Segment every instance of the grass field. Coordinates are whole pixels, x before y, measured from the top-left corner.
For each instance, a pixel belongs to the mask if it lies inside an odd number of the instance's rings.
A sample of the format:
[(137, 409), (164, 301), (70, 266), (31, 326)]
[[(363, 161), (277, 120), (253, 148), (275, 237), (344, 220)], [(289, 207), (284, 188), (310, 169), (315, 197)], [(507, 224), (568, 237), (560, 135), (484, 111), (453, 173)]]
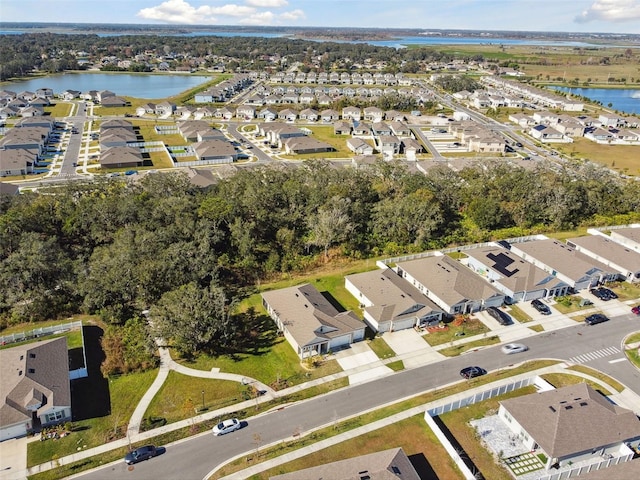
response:
[(139, 401), (150, 385), (157, 374), (157, 370), (151, 370), (143, 373), (136, 373), (109, 379), (108, 384), (110, 399), (110, 413), (104, 416), (73, 422), (73, 430), (71, 435), (54, 441), (32, 442), (28, 443), (28, 465), (31, 466), (39, 464), (74, 453), (79, 449), (94, 447), (123, 436), (130, 417)]
[(477, 335), (489, 332), (489, 329), (479, 320), (475, 318), (470, 318), (463, 324), (459, 326), (455, 326), (451, 322), (446, 330), (436, 331), (423, 335), (424, 340), (430, 345), (433, 346), (441, 345), (458, 339), (462, 333), (464, 337), (467, 337)]
[(554, 145), (555, 149), (574, 159), (583, 159), (590, 160), (617, 171), (630, 175), (640, 175), (640, 156), (639, 152), (640, 148), (636, 145), (614, 145), (598, 144), (585, 138), (574, 138), (574, 142), (569, 144), (558, 144)]
[(66, 102), (58, 101), (51, 105), (44, 108), (45, 113), (47, 113), (52, 117), (57, 118), (64, 117), (68, 116), (71, 112), (72, 104)]

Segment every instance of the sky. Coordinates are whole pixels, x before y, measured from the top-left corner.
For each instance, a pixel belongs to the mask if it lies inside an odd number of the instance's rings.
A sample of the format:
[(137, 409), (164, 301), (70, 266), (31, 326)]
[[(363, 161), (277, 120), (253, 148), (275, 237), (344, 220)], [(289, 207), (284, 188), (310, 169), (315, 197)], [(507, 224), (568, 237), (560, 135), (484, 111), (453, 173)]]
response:
[(443, 29), (506, 30), (625, 33), (640, 34), (640, 0), (0, 0), (0, 21), (12, 22), (117, 23), (161, 24), (293, 26)]

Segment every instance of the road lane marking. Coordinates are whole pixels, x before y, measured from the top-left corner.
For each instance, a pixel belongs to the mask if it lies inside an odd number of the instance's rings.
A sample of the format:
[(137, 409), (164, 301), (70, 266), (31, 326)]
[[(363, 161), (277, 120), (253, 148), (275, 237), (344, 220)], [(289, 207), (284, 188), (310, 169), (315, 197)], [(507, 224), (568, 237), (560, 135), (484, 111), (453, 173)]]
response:
[(607, 363), (613, 364), (614, 363), (618, 363), (626, 360), (626, 358), (620, 358), (618, 359), (612, 360)]

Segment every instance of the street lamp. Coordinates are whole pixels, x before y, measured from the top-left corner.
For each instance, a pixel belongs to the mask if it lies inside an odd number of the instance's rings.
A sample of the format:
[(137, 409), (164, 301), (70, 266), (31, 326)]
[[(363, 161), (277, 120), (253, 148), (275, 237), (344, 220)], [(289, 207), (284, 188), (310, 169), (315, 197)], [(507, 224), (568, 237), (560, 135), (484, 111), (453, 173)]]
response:
[(202, 390), (202, 409), (204, 412), (205, 408), (205, 401), (204, 396), (205, 392), (206, 391)]

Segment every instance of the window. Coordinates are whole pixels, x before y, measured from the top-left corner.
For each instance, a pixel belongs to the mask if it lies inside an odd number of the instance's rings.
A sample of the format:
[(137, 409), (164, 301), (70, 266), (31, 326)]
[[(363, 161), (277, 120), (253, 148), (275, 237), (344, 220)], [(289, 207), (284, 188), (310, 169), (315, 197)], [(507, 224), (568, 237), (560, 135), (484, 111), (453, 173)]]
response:
[(36, 354), (35, 353), (31, 353), (30, 352), (29, 357), (33, 359), (36, 358)]
[(50, 413), (45, 416), (47, 424), (48, 423), (58, 421), (63, 419), (64, 417), (64, 411), (55, 411), (57, 412)]
[(35, 373), (35, 369), (33, 368), (29, 368), (28, 371), (28, 373), (32, 373), (31, 374)]

